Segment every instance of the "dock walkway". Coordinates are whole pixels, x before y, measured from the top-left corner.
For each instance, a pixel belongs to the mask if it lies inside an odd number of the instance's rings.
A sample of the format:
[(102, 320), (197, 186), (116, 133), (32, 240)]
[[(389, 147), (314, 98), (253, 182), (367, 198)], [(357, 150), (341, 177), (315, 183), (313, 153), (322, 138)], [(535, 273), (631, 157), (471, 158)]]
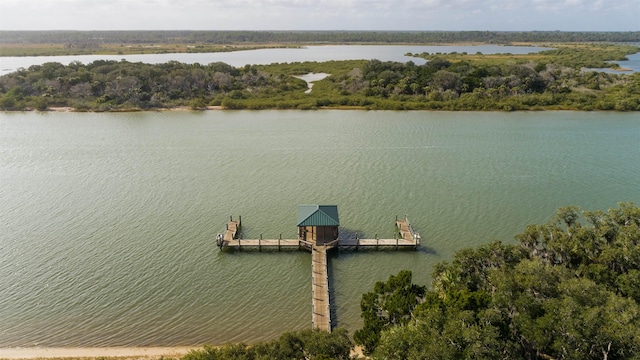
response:
[(330, 301), (329, 294), (329, 286), (327, 260), (327, 248), (324, 246), (313, 246), (312, 251), (312, 285), (313, 307), (312, 320), (313, 328), (331, 332), (331, 327)]

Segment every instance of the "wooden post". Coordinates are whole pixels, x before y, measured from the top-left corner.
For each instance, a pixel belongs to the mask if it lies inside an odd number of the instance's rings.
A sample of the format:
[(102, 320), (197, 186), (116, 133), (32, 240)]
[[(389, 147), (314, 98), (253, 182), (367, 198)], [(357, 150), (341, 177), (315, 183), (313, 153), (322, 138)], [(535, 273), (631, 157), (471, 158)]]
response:
[(258, 240), (258, 246), (260, 252), (261, 250), (261, 246), (262, 234), (261, 232), (260, 237)]
[(281, 244), (282, 234), (279, 235), (278, 244), (278, 251), (282, 250), (281, 249)]
[(397, 237), (396, 239), (396, 251), (398, 251), (398, 241), (399, 241)]
[(379, 244), (378, 239), (378, 235), (376, 232), (375, 236), (376, 242), (376, 250), (378, 250), (378, 242)]
[(241, 250), (241, 238), (239, 238), (238, 241), (238, 248), (240, 252)]
[(356, 251), (358, 251), (359, 247), (359, 235), (356, 231)]
[(230, 222), (234, 221), (233, 220), (232, 215), (230, 215)]

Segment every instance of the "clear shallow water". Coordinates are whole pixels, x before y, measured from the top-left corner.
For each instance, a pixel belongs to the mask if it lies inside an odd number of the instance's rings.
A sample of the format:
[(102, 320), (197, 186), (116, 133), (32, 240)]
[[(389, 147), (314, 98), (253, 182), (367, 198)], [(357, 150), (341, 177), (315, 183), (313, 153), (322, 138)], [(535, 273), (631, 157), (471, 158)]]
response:
[(344, 60), (377, 59), (382, 61), (413, 62), (417, 64), (424, 64), (426, 60), (418, 58), (405, 56), (406, 53), (418, 54), (423, 52), (436, 53), (462, 52), (475, 53), (479, 51), (486, 54), (503, 53), (523, 54), (542, 51), (547, 49), (539, 47), (483, 45), (479, 46), (432, 46), (380, 45), (329, 45), (325, 46), (311, 46), (295, 49), (265, 49), (219, 53), (202, 53), (119, 55), (46, 56), (32, 57), (0, 57), (0, 76), (15, 71), (21, 67), (26, 68), (33, 65), (39, 65), (49, 62), (57, 62), (67, 65), (72, 62), (77, 61), (87, 64), (100, 59), (119, 61), (123, 59), (131, 62), (156, 63), (164, 63), (170, 61), (177, 61), (185, 63), (194, 63), (207, 64), (215, 62), (223, 62), (233, 66), (241, 67), (247, 64), (291, 63), (291, 62)]
[(606, 209), (621, 201), (640, 202), (640, 116), (635, 113), (544, 112), (529, 113), (310, 111), (214, 111), (206, 112), (157, 112), (118, 114), (44, 113), (0, 113), (0, 304), (0, 346), (116, 346), (189, 345), (270, 339), (287, 330), (311, 327), (311, 273), (309, 253), (220, 253), (213, 240), (231, 214), (243, 216), (245, 236), (295, 237), (296, 206), (302, 203), (338, 204), (344, 231), (359, 231), (367, 236), (392, 234), (394, 216), (406, 214), (423, 237), (423, 248), (416, 252), (378, 252), (341, 253), (331, 257), (332, 294), (338, 323), (352, 332), (360, 326), (359, 303), (361, 294), (372, 289), (373, 283), (406, 268), (413, 271), (417, 283), (428, 284), (433, 264), (450, 258), (455, 250), (499, 239), (509, 241), (528, 224), (545, 222), (559, 206), (577, 205), (587, 209)]

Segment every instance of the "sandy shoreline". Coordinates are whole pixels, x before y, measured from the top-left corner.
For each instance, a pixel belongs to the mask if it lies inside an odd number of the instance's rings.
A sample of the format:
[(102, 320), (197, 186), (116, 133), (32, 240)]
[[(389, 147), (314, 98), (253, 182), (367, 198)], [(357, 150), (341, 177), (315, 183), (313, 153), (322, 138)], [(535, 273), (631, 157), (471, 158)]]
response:
[[(193, 350), (199, 350), (203, 347), (75, 347), (63, 348), (43, 347), (23, 348), (0, 348), (0, 359), (27, 359), (60, 358), (92, 359), (99, 358), (140, 359), (153, 360), (163, 358), (179, 358)], [(352, 357), (364, 358), (362, 347), (356, 346), (351, 352)]]
[(109, 357), (132, 358), (141, 358), (156, 359), (162, 356), (167, 357), (180, 357), (195, 349), (201, 349), (201, 347), (101, 347), (91, 348), (87, 347), (79, 348), (66, 348), (34, 347), (32, 348), (0, 348), (0, 359), (25, 359), (48, 358), (90, 358)]
[[(110, 112), (133, 112), (156, 111), (190, 111), (195, 110), (190, 107), (186, 106), (178, 106), (180, 107), (167, 108), (147, 109), (149, 110), (135, 108), (127, 109), (119, 109), (115, 111)], [(43, 112), (76, 112), (77, 109), (70, 107), (49, 107)], [(207, 106), (200, 110), (224, 110), (223, 106)], [(30, 111), (36, 111), (34, 108)], [(87, 112), (93, 112), (92, 110)]]

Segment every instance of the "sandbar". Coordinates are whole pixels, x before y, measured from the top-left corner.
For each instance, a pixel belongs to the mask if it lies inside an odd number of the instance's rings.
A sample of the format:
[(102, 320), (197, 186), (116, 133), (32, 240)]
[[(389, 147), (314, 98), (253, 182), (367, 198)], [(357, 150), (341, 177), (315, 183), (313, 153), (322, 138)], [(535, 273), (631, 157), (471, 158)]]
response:
[(39, 347), (26, 347), (24, 348), (0, 348), (0, 359), (26, 359), (49, 358), (91, 358), (114, 357), (133, 359), (141, 358), (148, 359), (158, 359), (161, 357), (180, 357), (192, 350), (201, 349), (201, 347), (71, 347), (67, 348)]

